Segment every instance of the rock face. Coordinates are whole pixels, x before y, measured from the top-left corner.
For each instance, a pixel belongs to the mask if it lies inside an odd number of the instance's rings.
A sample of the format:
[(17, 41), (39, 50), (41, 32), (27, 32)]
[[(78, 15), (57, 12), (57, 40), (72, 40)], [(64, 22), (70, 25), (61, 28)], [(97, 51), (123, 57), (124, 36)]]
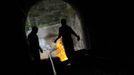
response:
[(74, 42), (75, 50), (85, 49), (86, 48), (84, 36), (83, 30), (81, 24), (80, 20), (77, 14), (76, 13), (73, 17), (69, 17), (71, 18), (67, 20), (69, 20), (68, 23), (69, 21), (68, 25), (80, 36), (80, 41), (77, 41), (77, 38), (73, 36), (72, 35)]
[(30, 24), (28, 21), (28, 26), (29, 24), (32, 25), (36, 25), (41, 26), (48, 25), (52, 25), (56, 24), (60, 22), (60, 19), (64, 17), (64, 19), (66, 15), (65, 11), (66, 13), (67, 4), (68, 3), (66, 3), (61, 0), (42, 0), (42, 1), (34, 5), (31, 9), (28, 14), (29, 14), (29, 16)]

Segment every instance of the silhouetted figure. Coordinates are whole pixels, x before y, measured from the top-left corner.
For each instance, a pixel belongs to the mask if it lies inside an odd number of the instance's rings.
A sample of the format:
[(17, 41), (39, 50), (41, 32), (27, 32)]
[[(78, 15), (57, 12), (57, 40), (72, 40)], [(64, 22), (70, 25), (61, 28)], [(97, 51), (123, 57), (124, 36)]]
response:
[(36, 35), (38, 31), (38, 29), (35, 25), (34, 27), (33, 25), (31, 33), (28, 35), (29, 44), (30, 48), (30, 52), (32, 56), (33, 61), (35, 62), (33, 63), (38, 63), (40, 60), (40, 52), (43, 53), (43, 51), (39, 45), (38, 36)]
[(80, 38), (72, 29), (72, 28), (66, 25), (66, 19), (62, 19), (61, 22), (62, 26), (59, 28), (59, 32), (58, 36), (54, 42), (55, 42), (61, 37), (62, 37), (62, 41), (65, 49), (66, 54), (68, 58), (68, 59), (71, 63), (72, 64), (74, 56), (74, 49), (73, 40), (71, 36), (72, 34), (77, 37), (78, 42), (80, 39)]

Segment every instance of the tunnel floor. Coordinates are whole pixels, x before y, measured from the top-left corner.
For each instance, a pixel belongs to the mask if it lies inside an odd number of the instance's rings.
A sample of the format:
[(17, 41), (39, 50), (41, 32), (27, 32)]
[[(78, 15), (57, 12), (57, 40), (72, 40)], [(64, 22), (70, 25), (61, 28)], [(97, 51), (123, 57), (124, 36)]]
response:
[[(86, 56), (79, 55), (75, 60), (76, 63), (75, 63), (74, 67), (64, 65), (66, 64), (62, 62), (59, 62), (61, 61), (57, 58), (53, 58), (53, 63), (54, 63), (57, 75), (128, 75), (132, 74), (130, 75), (134, 74), (133, 71), (132, 72), (128, 65), (124, 65), (114, 64), (110, 62), (110, 63), (107, 61), (101, 60), (103, 59), (98, 59), (94, 57), (89, 55), (84, 55)], [(50, 60), (41, 60), (41, 61), (38, 66), (35, 70), (32, 70), (33, 69), (35, 68), (33, 68), (31, 70), (31, 74), (32, 75), (54, 75), (53, 72), (53, 71)]]

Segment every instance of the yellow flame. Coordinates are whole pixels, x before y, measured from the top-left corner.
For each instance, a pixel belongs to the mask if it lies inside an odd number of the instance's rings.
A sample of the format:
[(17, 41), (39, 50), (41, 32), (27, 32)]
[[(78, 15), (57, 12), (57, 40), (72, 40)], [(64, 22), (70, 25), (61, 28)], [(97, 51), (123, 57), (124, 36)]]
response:
[(64, 47), (62, 41), (62, 36), (61, 38), (57, 40), (56, 45), (56, 46), (58, 53), (56, 56), (60, 58), (60, 62), (61, 60), (62, 62), (68, 60), (68, 59), (66, 55)]

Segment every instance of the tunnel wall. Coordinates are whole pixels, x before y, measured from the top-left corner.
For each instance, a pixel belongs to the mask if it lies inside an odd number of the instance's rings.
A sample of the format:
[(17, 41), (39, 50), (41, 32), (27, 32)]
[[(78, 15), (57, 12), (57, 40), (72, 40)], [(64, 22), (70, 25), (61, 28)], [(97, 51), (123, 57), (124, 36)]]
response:
[[(78, 14), (77, 15), (77, 11), (74, 12), (76, 13), (72, 16), (70, 16), (66, 19), (68, 19), (68, 25), (73, 29), (76, 34), (80, 36), (80, 40), (78, 42), (77, 38), (78, 37), (72, 36), (74, 44), (75, 51), (85, 49), (87, 49), (86, 42), (88, 41), (85, 41), (85, 37), (83, 32), (83, 28), (81, 22), (81, 21)], [(75, 10), (75, 9), (74, 8), (74, 10)]]
[[(85, 2), (87, 1), (78, 0), (76, 4), (76, 2), (77, 1), (73, 0), (69, 2), (71, 2), (71, 3), (74, 3), (74, 8), (78, 9), (79, 12), (82, 19), (83, 27), (85, 30), (84, 32), (86, 37), (86, 41), (90, 41), (91, 45), (91, 50), (95, 50), (96, 55), (101, 57), (108, 58), (106, 57), (112, 58), (112, 61), (119, 64), (132, 64), (132, 60), (131, 60), (134, 56), (131, 54), (132, 50), (131, 48), (130, 41), (132, 41), (132, 39), (128, 39), (131, 37), (131, 32), (129, 31), (128, 33), (129, 28), (128, 26), (131, 21), (129, 16), (131, 16), (130, 14), (131, 10), (131, 6), (127, 6), (127, 2), (125, 6), (123, 1), (122, 3), (121, 3), (117, 1), (110, 2), (100, 1), (93, 1)], [(130, 15), (128, 16), (126, 15)], [(89, 44), (88, 42), (87, 44)]]

